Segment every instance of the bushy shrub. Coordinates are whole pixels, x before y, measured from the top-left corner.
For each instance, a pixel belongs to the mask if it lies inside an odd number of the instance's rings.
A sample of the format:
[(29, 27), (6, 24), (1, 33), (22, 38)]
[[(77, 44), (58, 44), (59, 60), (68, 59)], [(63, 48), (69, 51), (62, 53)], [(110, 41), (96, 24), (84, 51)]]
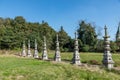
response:
[(115, 53), (117, 51), (118, 47), (116, 43), (112, 41), (111, 40), (110, 47), (112, 52)]
[(103, 52), (104, 50), (104, 40), (99, 39), (96, 46), (96, 52)]
[(68, 48), (64, 48), (64, 52), (68, 52), (70, 50)]
[(84, 52), (88, 52), (90, 48), (89, 45), (84, 45), (82, 48), (83, 53)]
[(82, 63), (87, 63), (87, 61), (82, 61)]

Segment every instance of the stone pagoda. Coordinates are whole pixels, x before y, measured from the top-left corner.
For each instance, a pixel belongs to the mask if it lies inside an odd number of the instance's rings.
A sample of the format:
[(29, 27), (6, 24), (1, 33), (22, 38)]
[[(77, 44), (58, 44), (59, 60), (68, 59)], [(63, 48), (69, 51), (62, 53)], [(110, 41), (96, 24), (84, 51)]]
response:
[(104, 49), (103, 60), (102, 61), (104, 66), (108, 68), (110, 70), (113, 68), (114, 62), (112, 59), (112, 54), (110, 52), (110, 41), (109, 40), (110, 36), (108, 36), (107, 32), (107, 28), (106, 25), (104, 29), (105, 29), (104, 43)]
[(60, 51), (59, 47), (58, 34), (56, 36), (56, 47), (54, 59), (55, 61), (60, 62), (61, 60)]
[(35, 38), (35, 48), (33, 57), (35, 58), (39, 58), (38, 53), (37, 46), (37, 42)]
[(72, 60), (73, 64), (81, 65), (79, 53), (78, 44), (77, 36), (77, 32), (75, 32), (75, 37), (74, 48), (73, 59)]
[(26, 55), (26, 50), (25, 45), (25, 41), (23, 41), (22, 53), (21, 56), (25, 57)]
[(42, 58), (43, 60), (47, 60), (48, 58), (46, 46), (46, 37), (44, 36), (43, 49)]
[(116, 35), (116, 42), (119, 48), (118, 48), (120, 52), (120, 23), (119, 21), (118, 28)]
[(28, 49), (27, 56), (30, 57), (31, 57), (31, 53), (30, 46), (30, 40), (28, 40)]

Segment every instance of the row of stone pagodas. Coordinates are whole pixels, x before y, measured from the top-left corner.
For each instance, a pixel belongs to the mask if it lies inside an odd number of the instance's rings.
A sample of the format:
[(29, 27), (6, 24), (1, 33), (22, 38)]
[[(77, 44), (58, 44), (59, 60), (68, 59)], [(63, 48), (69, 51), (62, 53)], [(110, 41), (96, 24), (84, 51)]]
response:
[[(57, 33), (56, 40), (56, 48), (55, 53), (54, 60), (60, 62), (61, 60), (60, 51), (59, 46), (58, 35)], [(30, 48), (30, 40), (28, 40), (28, 52), (26, 53), (25, 45), (25, 41), (23, 42), (23, 46), (21, 56), (26, 57), (27, 56), (28, 57), (32, 57), (31, 51)], [(43, 46), (42, 59), (44, 60), (48, 60), (48, 57), (46, 45), (46, 37), (44, 36)], [(33, 57), (35, 58), (39, 58), (37, 47), (37, 42), (35, 38), (35, 47)]]
[[(74, 47), (74, 51), (72, 61), (73, 64), (81, 65), (79, 53), (78, 45), (77, 32), (75, 32), (75, 38)], [(60, 62), (61, 61), (60, 48), (59, 47), (58, 34), (56, 36), (56, 46), (54, 58), (54, 61)], [(46, 39), (44, 35), (43, 49), (42, 58), (43, 60), (47, 60), (48, 58), (46, 46)], [(35, 48), (33, 57), (35, 58), (39, 58), (38, 54), (37, 45), (36, 38), (35, 40)], [(28, 51), (27, 56), (29, 57), (33, 56), (31, 55), (30, 46), (30, 40), (28, 40)], [(25, 47), (25, 42), (23, 42), (23, 46), (22, 55), (24, 58), (26, 56)]]
[[(29, 57), (33, 57), (32, 56), (30, 48), (30, 40), (28, 40), (28, 50), (26, 54), (25, 41), (23, 41), (22, 53), (21, 54), (22, 57), (27, 57), (25, 56)], [(35, 41), (35, 48), (33, 56), (34, 58), (38, 58), (39, 56), (38, 57), (37, 45), (36, 38)]]
[[(104, 49), (103, 58), (102, 62), (105, 67), (110, 70), (114, 67), (114, 62), (112, 58), (112, 54), (110, 52), (110, 39), (109, 41), (110, 36), (108, 36), (107, 29), (106, 25), (104, 29), (105, 30), (104, 43)], [(78, 46), (77, 33), (75, 33), (75, 40), (74, 47), (73, 60), (72, 59), (73, 64), (81, 65), (81, 63), (80, 59)]]
[[(28, 52), (26, 54), (25, 44), (25, 40), (23, 43), (23, 47), (21, 56), (24, 57), (28, 56), (26, 57), (32, 57), (32, 54), (30, 48), (30, 40), (28, 40)], [(43, 60), (47, 60), (48, 59), (46, 47), (46, 40), (44, 36), (43, 49), (42, 58)], [(35, 58), (39, 58), (37, 46), (37, 42), (35, 38), (35, 45), (33, 57)]]
[[(110, 36), (108, 36), (107, 29), (106, 25), (104, 29), (105, 30), (104, 43), (104, 49), (103, 58), (102, 62), (105, 67), (110, 70), (114, 67), (114, 62), (112, 58), (112, 54), (110, 52), (110, 39), (109, 41)], [(77, 33), (75, 33), (75, 40), (74, 47), (73, 60), (72, 59), (73, 64), (81, 65), (81, 63), (80, 59), (78, 46)]]
[[(102, 62), (105, 67), (109, 69), (112, 69), (114, 64), (114, 61), (112, 59), (112, 54), (110, 52), (110, 41), (109, 40), (110, 36), (108, 36), (107, 32), (107, 28), (105, 25), (105, 29), (104, 27), (105, 31), (104, 42), (104, 51), (103, 58)], [(82, 64), (80, 60), (80, 57), (78, 45), (77, 32), (75, 32), (75, 36), (74, 47), (74, 51), (72, 61), (73, 64), (80, 65)], [(55, 61), (59, 61), (60, 63), (61, 59), (59, 46), (58, 35), (57, 33), (56, 40), (56, 47), (54, 59)], [(46, 39), (44, 35), (43, 49), (42, 58), (43, 60), (47, 60), (48, 58), (46, 47)], [(35, 49), (33, 57), (35, 58), (39, 58), (38, 55), (37, 47), (37, 43), (35, 39)], [(30, 47), (30, 41), (28, 41), (28, 54), (27, 54), (29, 58), (31, 56)], [(25, 47), (25, 43), (24, 41), (23, 46), (22, 56), (26, 56)]]

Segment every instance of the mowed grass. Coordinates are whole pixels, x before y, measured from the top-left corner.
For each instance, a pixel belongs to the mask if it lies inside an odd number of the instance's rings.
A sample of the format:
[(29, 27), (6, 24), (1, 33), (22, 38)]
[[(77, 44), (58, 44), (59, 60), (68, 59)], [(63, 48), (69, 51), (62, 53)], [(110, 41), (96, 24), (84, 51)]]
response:
[[(50, 61), (36, 60), (38, 59), (30, 58), (26, 58), (13, 55), (7, 55), (9, 54), (4, 55), (0, 55), (0, 80), (120, 80), (119, 74), (113, 73), (114, 72), (109, 72), (103, 69), (94, 69), (93, 67), (93, 70), (87, 69), (83, 67), (82, 68), (78, 66), (70, 64), (72, 57), (72, 53), (61, 53), (62, 61), (64, 62), (57, 63), (53, 61), (52, 61), (54, 56), (54, 52), (48, 53)], [(81, 60), (82, 62), (92, 60), (96, 60), (100, 62), (101, 63), (102, 58), (102, 54), (100, 53), (82, 53), (80, 54)], [(113, 55), (114, 60), (119, 62), (119, 54), (114, 54), (116, 55)], [(41, 58), (41, 54), (40, 52), (40, 56)]]

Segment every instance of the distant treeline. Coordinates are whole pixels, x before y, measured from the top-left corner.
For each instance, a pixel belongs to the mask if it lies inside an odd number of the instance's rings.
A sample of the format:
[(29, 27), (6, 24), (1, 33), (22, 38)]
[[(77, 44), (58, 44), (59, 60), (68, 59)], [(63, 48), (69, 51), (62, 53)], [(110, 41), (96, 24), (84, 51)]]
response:
[[(73, 51), (74, 49), (74, 39), (73, 39), (69, 36), (68, 35), (65, 31), (62, 26), (61, 26), (59, 31), (57, 32), (46, 22), (42, 21), (41, 23), (35, 22), (27, 22), (22, 16), (18, 16), (13, 19), (9, 18), (0, 18), (0, 49), (18, 49), (22, 47), (23, 40), (24, 41), (26, 41), (26, 47), (29, 39), (31, 43), (31, 48), (34, 48), (34, 40), (37, 39), (38, 46), (38, 50), (41, 51), (42, 51), (43, 40), (43, 36), (46, 36), (47, 40), (47, 49), (53, 50), (55, 49), (56, 35), (58, 33), (60, 45), (60, 50), (63, 51)], [(86, 21), (82, 21), (79, 23), (79, 27), (77, 31), (78, 32), (79, 50), (82, 51), (103, 51), (103, 40), (98, 40), (97, 37), (95, 30), (95, 26), (93, 26), (89, 23), (84, 22)], [(114, 42), (112, 42), (112, 46), (113, 45), (116, 47), (111, 46), (116, 50), (117, 48)]]

